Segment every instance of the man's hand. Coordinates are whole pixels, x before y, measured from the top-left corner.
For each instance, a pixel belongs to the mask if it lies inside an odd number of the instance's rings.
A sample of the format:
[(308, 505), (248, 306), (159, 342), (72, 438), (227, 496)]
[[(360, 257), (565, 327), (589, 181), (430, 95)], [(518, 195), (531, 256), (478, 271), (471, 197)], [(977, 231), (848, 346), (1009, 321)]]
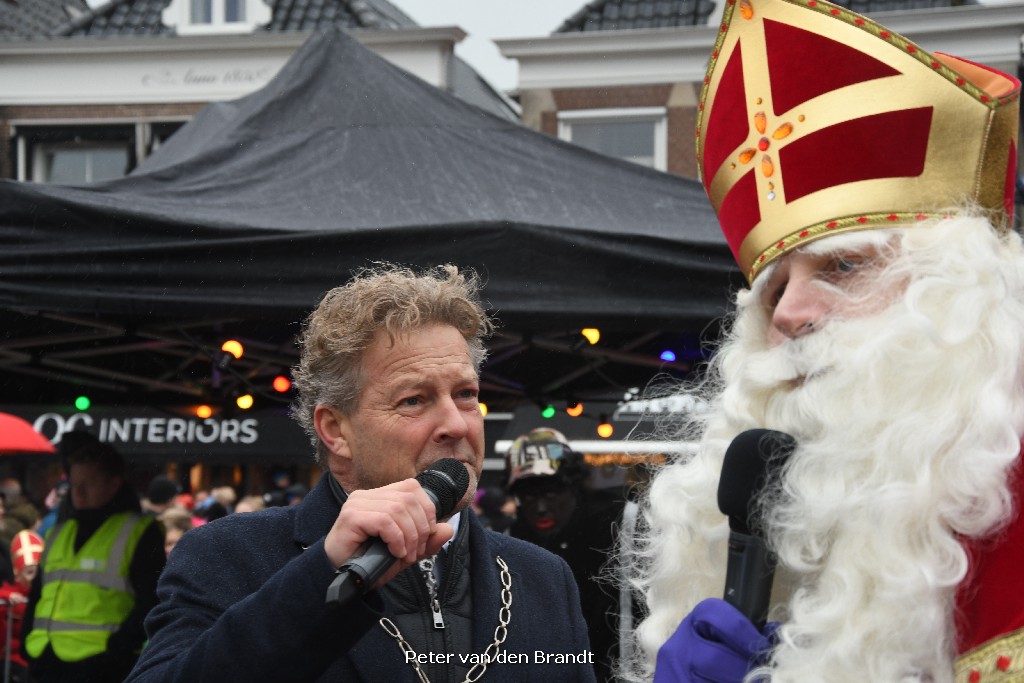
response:
[(697, 605), (658, 652), (654, 679), (654, 683), (740, 683), (748, 672), (755, 667), (771, 648), (770, 640), (733, 606), (720, 599), (706, 599)]
[(454, 534), (453, 528), (447, 523), (437, 522), (435, 505), (415, 479), (408, 479), (375, 489), (357, 490), (350, 493), (325, 541), (325, 550), (332, 564), (338, 568), (351, 558), (359, 555), (364, 544), (373, 538), (380, 538), (398, 560), (373, 588), (378, 588), (407, 566), (421, 559), (434, 555)]

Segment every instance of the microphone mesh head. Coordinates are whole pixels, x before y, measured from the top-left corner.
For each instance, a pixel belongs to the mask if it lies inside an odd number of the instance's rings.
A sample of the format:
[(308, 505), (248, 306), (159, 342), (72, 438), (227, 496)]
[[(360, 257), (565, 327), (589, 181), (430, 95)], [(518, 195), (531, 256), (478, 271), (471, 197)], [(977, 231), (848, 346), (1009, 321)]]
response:
[(436, 496), (438, 518), (448, 517), (465, 494), (469, 485), (469, 475), (465, 465), (461, 462), (454, 458), (444, 458), (434, 463), (418, 475), (416, 479), (422, 486)]
[(744, 432), (735, 437), (725, 452), (717, 496), (719, 509), (729, 517), (730, 527), (733, 531), (750, 535), (752, 527), (756, 529), (759, 516), (757, 508), (759, 497), (765, 487), (796, 447), (796, 440), (787, 433), (764, 429), (752, 429)]

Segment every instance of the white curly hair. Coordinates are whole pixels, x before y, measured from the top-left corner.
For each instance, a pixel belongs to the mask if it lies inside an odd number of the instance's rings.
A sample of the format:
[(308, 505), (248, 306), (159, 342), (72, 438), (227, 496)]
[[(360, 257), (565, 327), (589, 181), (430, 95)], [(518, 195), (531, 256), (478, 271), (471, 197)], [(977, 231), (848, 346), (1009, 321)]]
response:
[(832, 236), (805, 247), (821, 253), (872, 245), (885, 259), (867, 294), (893, 301), (881, 311), (859, 319), (831, 319), (808, 335), (772, 348), (768, 343), (770, 316), (759, 289), (771, 274), (763, 272), (752, 289), (738, 293), (736, 318), (702, 385), (684, 388), (714, 407), (677, 430), (673, 438), (700, 440), (697, 454), (666, 465), (654, 478), (642, 504), (647, 526), (628, 582), (645, 598), (650, 614), (636, 630), (635, 657), (621, 662), (620, 675), (628, 681), (650, 680), (657, 651), (700, 599), (722, 596), (728, 526), (715, 501), (723, 454), (734, 435), (760, 426), (793, 434), (800, 443), (781, 474), (782, 486), (764, 505), (768, 541), (780, 558), (770, 619), (782, 621), (777, 644), (767, 664), (746, 677), (776, 683), (951, 683), (955, 652), (954, 597), (969, 568), (962, 539), (991, 535), (1014, 514), (1006, 476), (1019, 454), (1024, 417), (1024, 251), (1017, 233), (997, 233), (983, 217), (963, 215), (914, 227)]

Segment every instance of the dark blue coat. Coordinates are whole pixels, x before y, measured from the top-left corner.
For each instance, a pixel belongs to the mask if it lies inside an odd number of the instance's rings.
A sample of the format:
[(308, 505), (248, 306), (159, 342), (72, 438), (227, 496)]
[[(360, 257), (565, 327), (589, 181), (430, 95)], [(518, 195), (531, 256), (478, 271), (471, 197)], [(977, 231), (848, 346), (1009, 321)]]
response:
[[(149, 642), (127, 683), (232, 683), (334, 681), (369, 683), (415, 681), (415, 674), (396, 643), (377, 622), (392, 613), (384, 597), (374, 592), (339, 610), (325, 605), (325, 594), (336, 573), (323, 548), (323, 540), (340, 512), (325, 476), (299, 505), (229, 516), (185, 533), (172, 553), (158, 586), (159, 603), (146, 620)], [(512, 578), (511, 619), (503, 651), (517, 656), (526, 663), (490, 663), (481, 683), (496, 681), (566, 682), (595, 680), (590, 665), (581, 664), (536, 663), (538, 651), (547, 655), (579, 655), (590, 649), (573, 576), (563, 560), (531, 544), (485, 530), (469, 513), (473, 618), (473, 653), (482, 654), (493, 640), (500, 606), (500, 579), (495, 557), (499, 554), (508, 564)]]

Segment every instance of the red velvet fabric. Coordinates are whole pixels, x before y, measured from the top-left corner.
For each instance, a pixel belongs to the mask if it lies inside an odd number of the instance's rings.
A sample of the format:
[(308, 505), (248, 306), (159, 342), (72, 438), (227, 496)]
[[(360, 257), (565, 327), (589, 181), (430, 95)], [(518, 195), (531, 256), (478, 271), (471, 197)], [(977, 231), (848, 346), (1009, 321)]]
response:
[(870, 56), (836, 41), (800, 28), (766, 19), (764, 27), (774, 112), (776, 116), (785, 115), (793, 108), (815, 97), (853, 84), (896, 75), (900, 72)]
[(1024, 627), (1024, 475), (1023, 459), (1019, 458), (1011, 473), (1016, 515), (1010, 526), (993, 539), (968, 542), (966, 546), (970, 559), (969, 575), (957, 593), (957, 617), (958, 651), (963, 653), (1002, 635)]
[[(862, 180), (898, 177), (916, 177), (924, 171), (933, 111), (929, 106), (866, 116), (824, 128), (799, 139), (780, 149), (779, 160), (785, 182), (785, 200), (790, 203), (819, 190)], [(832, 163), (821, 163), (827, 159), (832, 159)]]
[(735, 259), (739, 262), (739, 251), (744, 239), (751, 230), (761, 219), (756, 193), (757, 189), (754, 172), (752, 169), (741, 177), (726, 195), (719, 210), (719, 222)]
[(738, 45), (726, 65), (716, 92), (707, 123), (703, 154), (703, 178), (706, 190), (710, 186), (714, 174), (729, 155), (745, 141), (751, 129), (751, 119), (747, 112), (742, 67), (742, 45)]

